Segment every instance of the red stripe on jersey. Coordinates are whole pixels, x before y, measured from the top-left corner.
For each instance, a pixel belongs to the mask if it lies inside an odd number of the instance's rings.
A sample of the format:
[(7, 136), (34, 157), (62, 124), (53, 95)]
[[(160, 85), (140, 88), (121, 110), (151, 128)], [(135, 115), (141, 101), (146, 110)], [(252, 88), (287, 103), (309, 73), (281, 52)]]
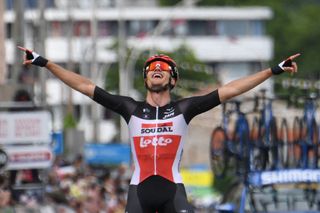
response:
[(140, 126), (143, 128), (151, 128), (162, 127), (166, 127), (173, 126), (173, 122), (166, 122), (164, 123), (154, 123), (144, 124), (144, 123)]

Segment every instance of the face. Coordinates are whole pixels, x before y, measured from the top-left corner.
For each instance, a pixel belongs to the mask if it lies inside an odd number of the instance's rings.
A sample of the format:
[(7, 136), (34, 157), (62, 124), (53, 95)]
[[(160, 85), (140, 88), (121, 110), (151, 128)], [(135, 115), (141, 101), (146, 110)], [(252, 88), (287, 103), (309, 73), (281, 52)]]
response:
[(160, 61), (155, 61), (150, 64), (146, 69), (147, 74), (145, 82), (146, 82), (147, 89), (151, 91), (156, 92), (164, 91), (170, 89), (170, 83), (174, 85), (174, 79), (171, 78), (171, 68), (167, 63)]

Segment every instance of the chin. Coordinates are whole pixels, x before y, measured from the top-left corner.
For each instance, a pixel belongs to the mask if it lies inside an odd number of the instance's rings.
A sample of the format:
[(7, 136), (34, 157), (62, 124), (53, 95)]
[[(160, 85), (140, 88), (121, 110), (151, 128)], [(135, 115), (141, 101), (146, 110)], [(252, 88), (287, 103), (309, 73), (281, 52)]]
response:
[(156, 85), (154, 84), (150, 86), (146, 85), (147, 90), (153, 92), (161, 92), (165, 91), (170, 90), (170, 86), (169, 84), (161, 85), (163, 84), (159, 85)]

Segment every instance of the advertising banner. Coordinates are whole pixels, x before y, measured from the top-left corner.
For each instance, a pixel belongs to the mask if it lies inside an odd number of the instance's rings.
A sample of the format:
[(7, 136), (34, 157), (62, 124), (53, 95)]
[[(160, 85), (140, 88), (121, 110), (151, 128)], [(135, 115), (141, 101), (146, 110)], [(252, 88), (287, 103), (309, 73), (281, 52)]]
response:
[(214, 180), (212, 172), (209, 170), (195, 170), (181, 169), (181, 172), (182, 178), (186, 186), (203, 187), (212, 187), (213, 181)]
[(63, 154), (64, 150), (64, 139), (63, 132), (53, 132), (52, 135), (52, 149), (54, 153), (56, 156), (59, 155)]
[(33, 111), (31, 112), (0, 113), (0, 144), (17, 144), (40, 143), (51, 143), (51, 138), (50, 131), (51, 117), (50, 113), (45, 111)]
[(124, 163), (129, 165), (130, 163), (130, 147), (129, 145), (121, 144), (85, 144), (84, 148), (84, 152), (85, 160), (88, 164), (99, 165), (116, 165)]
[(317, 170), (307, 169), (293, 169), (289, 170), (269, 171), (249, 173), (249, 183), (252, 185), (256, 186), (260, 186), (272, 184), (276, 184), (295, 183), (307, 182), (310, 183), (320, 183), (320, 171), (316, 169)]
[(52, 152), (50, 146), (43, 145), (39, 146), (6, 146), (4, 149), (8, 156), (8, 160), (6, 168), (6, 170), (32, 169), (43, 169), (48, 168), (52, 165), (53, 159), (54, 157)]

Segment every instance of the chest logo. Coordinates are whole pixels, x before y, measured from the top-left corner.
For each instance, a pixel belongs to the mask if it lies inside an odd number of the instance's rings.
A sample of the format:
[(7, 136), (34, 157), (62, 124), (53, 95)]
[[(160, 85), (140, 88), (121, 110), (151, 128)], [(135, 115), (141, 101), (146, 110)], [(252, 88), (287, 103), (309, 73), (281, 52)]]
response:
[(141, 134), (158, 133), (174, 132), (173, 131), (173, 123), (171, 122), (164, 122), (166, 123), (162, 123), (146, 124), (142, 124), (141, 129)]
[(163, 119), (169, 118), (174, 116), (175, 112), (174, 113), (174, 108), (172, 107), (170, 108), (168, 108), (165, 110)]
[(174, 141), (169, 137), (162, 136), (158, 137), (154, 136), (155, 137), (141, 137), (140, 140), (140, 147), (143, 148), (149, 146), (147, 145), (158, 146), (166, 146)]

